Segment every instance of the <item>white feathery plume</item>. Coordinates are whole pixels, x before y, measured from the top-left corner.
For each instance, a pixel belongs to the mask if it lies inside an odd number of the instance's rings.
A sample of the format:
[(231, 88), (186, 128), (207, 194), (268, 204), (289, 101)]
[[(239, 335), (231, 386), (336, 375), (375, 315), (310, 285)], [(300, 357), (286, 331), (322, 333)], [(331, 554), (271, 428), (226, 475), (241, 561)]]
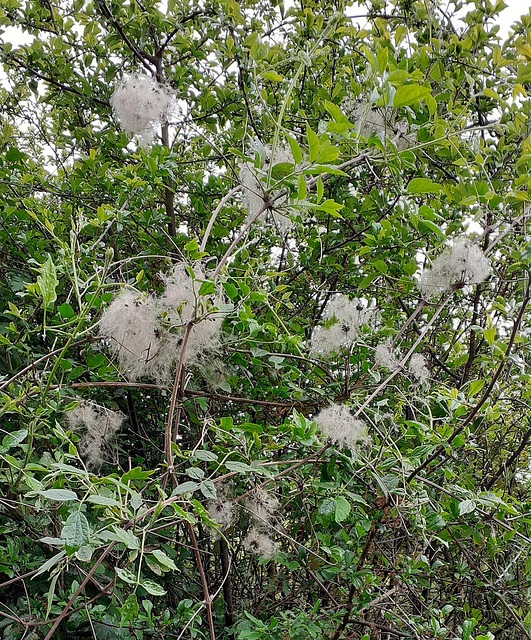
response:
[(64, 415), (70, 430), (83, 432), (80, 442), (80, 449), (86, 458), (88, 466), (93, 468), (101, 466), (103, 460), (103, 454), (113, 436), (120, 428), (125, 418), (124, 413), (113, 411), (90, 400), (80, 400), (78, 406), (69, 411)]
[(120, 365), (128, 379), (132, 381), (148, 373), (153, 359), (158, 355), (161, 345), (158, 335), (158, 323), (154, 300), (150, 296), (144, 299), (132, 291), (124, 288), (112, 301), (104, 311), (100, 323), (100, 335), (110, 338), (109, 345), (110, 352), (117, 357)]
[(375, 362), (380, 365), (391, 371), (395, 371), (400, 364), (401, 356), (400, 352), (394, 351), (392, 347), (392, 341), (388, 338), (387, 340), (377, 345), (375, 352)]
[(120, 82), (111, 97), (110, 102), (118, 120), (125, 131), (130, 135), (138, 135), (142, 147), (148, 146), (152, 142), (155, 132), (155, 126), (167, 122), (171, 113), (176, 107), (176, 101), (170, 90), (159, 83), (152, 77), (139, 73), (135, 73)]
[(279, 547), (278, 543), (274, 541), (265, 533), (256, 527), (253, 527), (243, 541), (243, 545), (246, 550), (259, 556), (265, 559), (272, 559), (278, 552)]
[(324, 436), (343, 447), (348, 447), (355, 452), (359, 442), (366, 443), (370, 440), (367, 431), (366, 424), (361, 420), (353, 417), (347, 405), (333, 404), (323, 409), (316, 417), (315, 421), (318, 427)]
[(357, 299), (350, 299), (344, 295), (339, 295), (329, 301), (324, 313), (325, 326), (318, 326), (313, 330), (311, 338), (310, 349), (312, 353), (326, 355), (345, 349), (347, 350), (352, 347), (361, 327), (365, 325), (372, 325), (378, 317), (374, 310), (367, 308)]
[(414, 353), (411, 358), (408, 367), (410, 372), (417, 380), (419, 384), (423, 384), (427, 382), (429, 378), (429, 371), (426, 365), (426, 361), (424, 357), (418, 353)]
[(426, 300), (445, 291), (450, 289), (453, 285), (478, 284), (484, 281), (489, 275), (491, 268), (490, 262), (478, 245), (473, 243), (467, 237), (460, 237), (455, 242), (453, 246), (447, 249), (433, 261), (432, 267), (423, 272), (417, 284), (420, 293)]

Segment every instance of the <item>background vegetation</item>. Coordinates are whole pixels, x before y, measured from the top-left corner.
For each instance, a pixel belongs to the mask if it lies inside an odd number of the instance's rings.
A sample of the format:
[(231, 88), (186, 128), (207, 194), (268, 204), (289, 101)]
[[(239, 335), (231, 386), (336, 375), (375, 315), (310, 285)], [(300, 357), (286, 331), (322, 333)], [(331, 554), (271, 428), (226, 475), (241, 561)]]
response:
[[(309, 638), (440, 638), (484, 640), (531, 637), (530, 593), (529, 386), (530, 339), (528, 210), (530, 152), (531, 14), (515, 25), (504, 43), (496, 25), (503, 1), (477, 0), (455, 20), (462, 3), (414, 0), (358, 2), (217, 0), (201, 2), (1, 0), (0, 25), (24, 31), (28, 44), (13, 47), (5, 35), (0, 53), (6, 77), (1, 93), (0, 224), (0, 635), (5, 639), (108, 638), (304, 639)], [(165, 362), (124, 345), (137, 321), (154, 332), (145, 344), (174, 345)], [(129, 101), (127, 123), (115, 92), (133, 78), (151, 94), (152, 103)], [(489, 275), (481, 282), (448, 251), (463, 245), (475, 264), (486, 256)], [(348, 337), (330, 349), (316, 338), (339, 329)], [(331, 405), (341, 405), (332, 422), (314, 418)], [(183, 305), (170, 301), (169, 286), (184, 287)], [(345, 317), (330, 310), (343, 301)]]

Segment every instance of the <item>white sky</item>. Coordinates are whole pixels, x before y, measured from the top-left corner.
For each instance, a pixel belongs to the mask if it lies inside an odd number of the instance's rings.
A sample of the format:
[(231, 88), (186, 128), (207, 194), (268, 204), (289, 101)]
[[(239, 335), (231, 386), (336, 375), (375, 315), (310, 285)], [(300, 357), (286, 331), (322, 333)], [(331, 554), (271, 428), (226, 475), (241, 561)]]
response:
[[(501, 28), (499, 34), (504, 40), (508, 35), (511, 25), (518, 20), (520, 16), (527, 13), (531, 7), (531, 0), (503, 0), (508, 7), (499, 15), (498, 23)], [(31, 42), (32, 38), (26, 34), (22, 33), (19, 29), (12, 27), (4, 27), (1, 39), (5, 42), (10, 42), (15, 46)], [(491, 0), (494, 4), (497, 0)], [(462, 13), (466, 13), (465, 9)], [(290, 4), (288, 0), (287, 4)]]

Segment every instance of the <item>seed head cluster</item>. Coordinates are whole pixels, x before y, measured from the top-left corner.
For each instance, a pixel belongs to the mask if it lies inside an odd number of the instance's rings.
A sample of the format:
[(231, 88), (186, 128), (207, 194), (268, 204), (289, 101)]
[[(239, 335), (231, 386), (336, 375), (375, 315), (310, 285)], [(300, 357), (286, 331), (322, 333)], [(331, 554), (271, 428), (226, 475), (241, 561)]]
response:
[(415, 353), (411, 358), (408, 367), (409, 371), (416, 379), (419, 384), (424, 384), (428, 381), (429, 377), (429, 370), (427, 367), (425, 358), (421, 354)]
[(113, 411), (90, 400), (81, 400), (77, 407), (67, 412), (65, 416), (66, 421), (71, 431), (82, 432), (80, 448), (87, 460), (87, 465), (91, 468), (97, 468), (102, 464), (104, 453), (116, 432), (120, 429), (125, 417), (121, 412)]
[(418, 287), (422, 296), (427, 300), (448, 290), (455, 285), (478, 284), (484, 281), (489, 275), (491, 268), (490, 262), (478, 246), (465, 237), (460, 237), (455, 242), (453, 246), (445, 251), (433, 261), (432, 267), (423, 272), (418, 282)]
[(248, 551), (266, 559), (271, 559), (276, 555), (279, 549), (279, 544), (270, 537), (269, 531), (276, 522), (276, 513), (280, 506), (279, 501), (266, 490), (257, 488), (245, 503), (245, 507), (251, 516), (253, 524), (247, 535), (243, 541), (243, 545)]
[(343, 447), (347, 447), (356, 452), (359, 442), (364, 443), (369, 442), (366, 424), (361, 420), (353, 417), (347, 405), (332, 404), (324, 409), (316, 416), (315, 421), (318, 427), (324, 436)]
[(200, 286), (205, 279), (205, 273), (201, 265), (194, 265), (194, 278), (183, 263), (177, 263), (170, 275), (165, 278), (165, 291), (159, 298), (149, 296), (144, 298), (129, 290), (124, 290), (118, 294), (104, 311), (100, 324), (100, 334), (109, 339), (109, 348), (130, 381), (146, 376), (153, 377), (161, 382), (167, 381), (175, 364), (180, 358), (185, 336), (188, 333), (183, 359), (186, 364), (197, 365), (213, 357), (220, 345), (220, 336), (223, 312), (218, 308), (223, 305), (223, 296), (217, 291), (208, 296), (199, 295)]
[[(264, 180), (268, 174), (271, 162), (275, 165), (282, 163), (294, 164), (294, 157), (288, 148), (277, 147), (272, 161), (271, 157), (272, 153), (271, 147), (261, 147), (262, 166), (258, 168), (252, 163), (243, 163), (240, 167), (240, 177), (243, 193), (243, 202), (248, 214), (248, 220), (253, 219), (258, 213), (262, 212), (258, 219), (263, 222), (267, 219), (268, 210), (264, 208), (269, 196), (275, 194), (267, 194)], [(286, 197), (276, 199), (271, 212), (274, 224), (282, 231), (288, 231), (292, 224), (285, 207)]]
[(391, 371), (395, 371), (399, 366), (401, 358), (401, 354), (393, 349), (391, 340), (387, 340), (377, 345), (375, 352), (375, 362), (378, 364)]
[(149, 146), (153, 140), (156, 125), (166, 122), (175, 108), (175, 99), (170, 90), (159, 83), (152, 77), (139, 73), (135, 73), (121, 82), (116, 88), (110, 100), (111, 105), (123, 129), (130, 135), (138, 135), (142, 147)]
[(325, 325), (316, 327), (312, 332), (310, 348), (312, 353), (326, 356), (344, 350), (349, 350), (353, 345), (358, 335), (360, 328), (365, 325), (372, 325), (375, 321), (377, 316), (374, 310), (365, 307), (362, 302), (356, 299), (350, 299), (344, 295), (339, 295), (329, 301), (324, 313)]

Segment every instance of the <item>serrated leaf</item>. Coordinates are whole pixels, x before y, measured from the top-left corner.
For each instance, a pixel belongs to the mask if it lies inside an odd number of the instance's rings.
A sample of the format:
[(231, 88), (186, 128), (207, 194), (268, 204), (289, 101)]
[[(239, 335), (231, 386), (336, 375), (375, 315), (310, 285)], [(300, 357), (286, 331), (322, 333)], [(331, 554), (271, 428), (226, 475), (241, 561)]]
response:
[(57, 274), (56, 269), (51, 257), (50, 255), (40, 270), (40, 274), (37, 278), (37, 282), (43, 301), (45, 307), (48, 307), (54, 303), (57, 297), (56, 294), (56, 288), (59, 282), (57, 278)]
[(393, 105), (395, 108), (414, 105), (419, 103), (421, 100), (426, 98), (432, 94), (430, 88), (417, 84), (409, 84), (407, 85), (403, 85), (398, 87), (394, 96)]
[(61, 531), (61, 537), (65, 542), (68, 551), (76, 551), (86, 544), (90, 541), (90, 526), (86, 517), (81, 511), (75, 511), (68, 517)]

